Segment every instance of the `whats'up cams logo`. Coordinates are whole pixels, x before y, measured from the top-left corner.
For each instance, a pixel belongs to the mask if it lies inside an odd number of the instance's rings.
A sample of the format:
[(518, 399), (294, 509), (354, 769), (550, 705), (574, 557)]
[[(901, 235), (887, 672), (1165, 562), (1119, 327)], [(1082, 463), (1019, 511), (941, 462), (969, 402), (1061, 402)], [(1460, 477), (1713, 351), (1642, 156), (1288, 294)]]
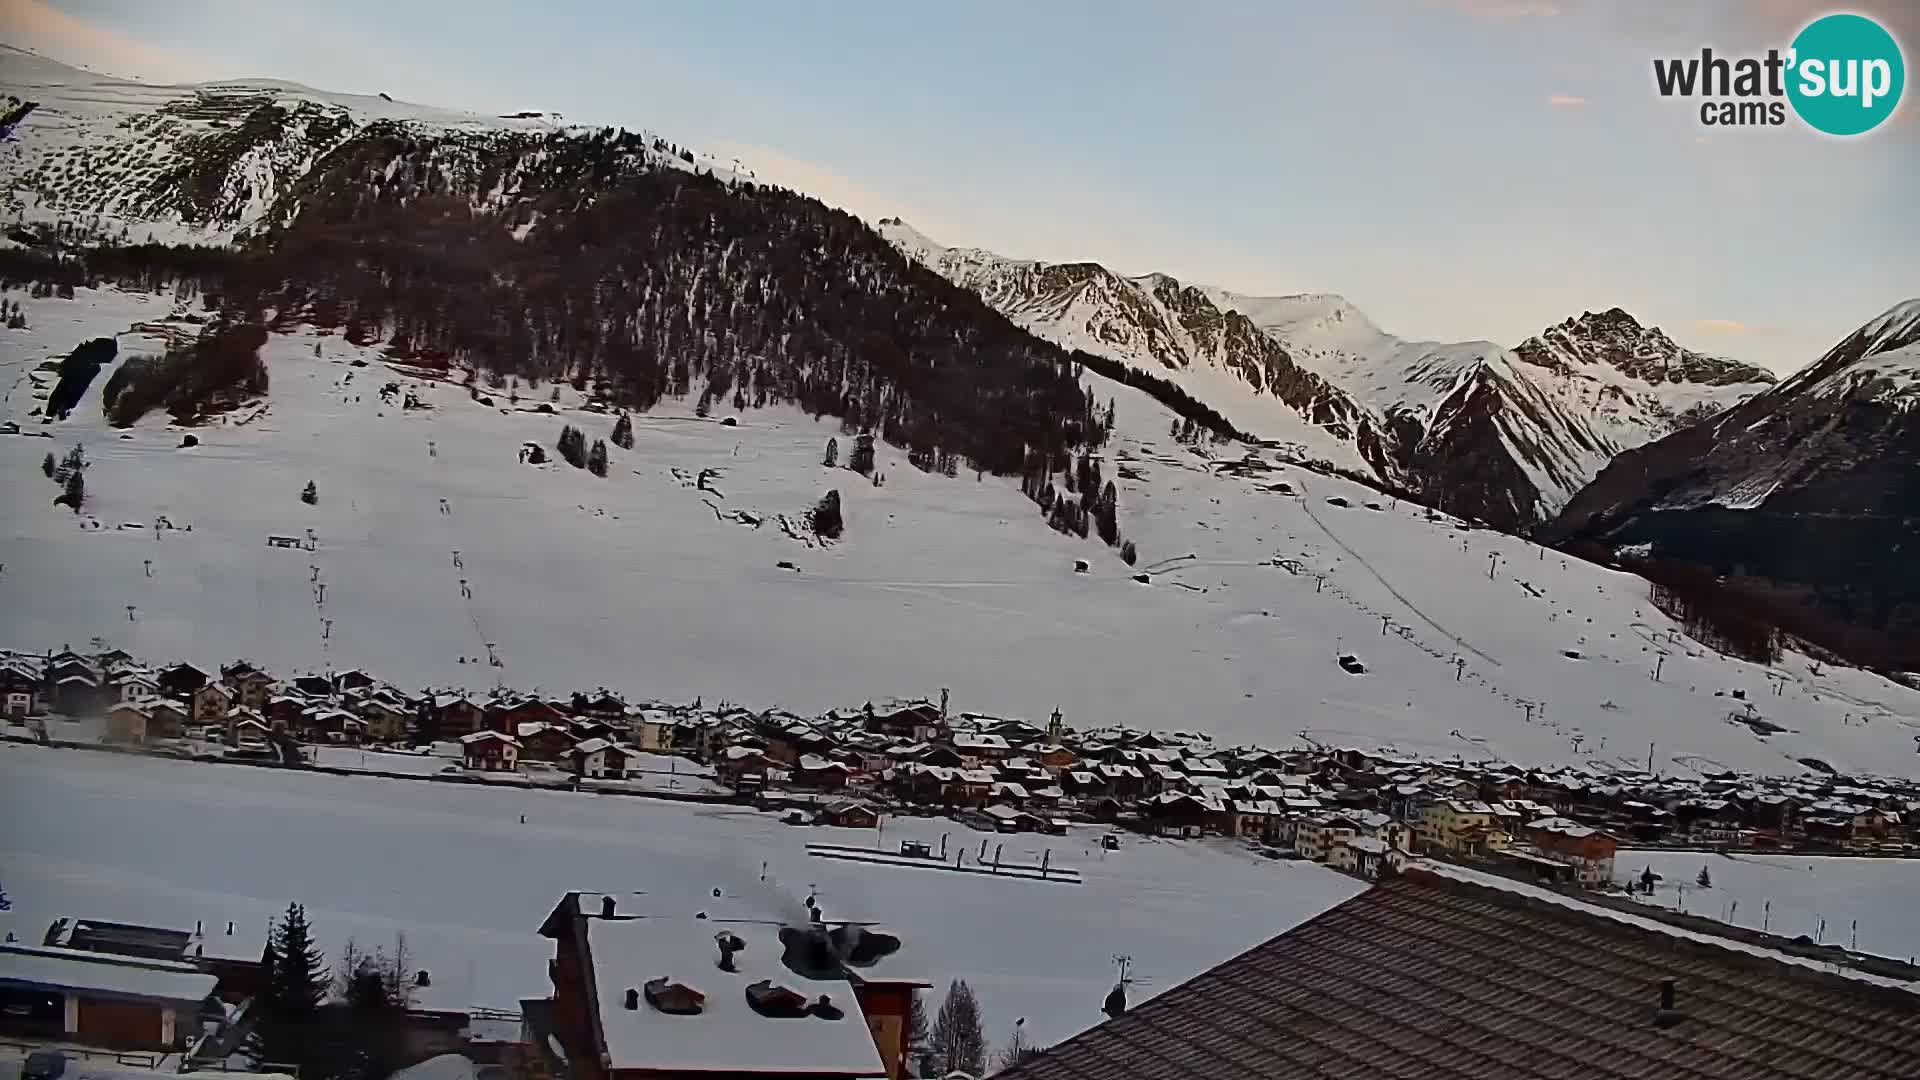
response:
[(1654, 59), (1655, 84), (1661, 97), (1700, 99), (1698, 118), (1706, 126), (1778, 126), (1787, 123), (1788, 107), (1807, 125), (1830, 136), (1856, 136), (1873, 130), (1894, 113), (1904, 89), (1905, 62), (1897, 40), (1880, 24), (1859, 14), (1841, 13), (1820, 17), (1802, 28), (1785, 51), (1770, 48), (1763, 57), (1724, 57), (1705, 47), (1697, 57)]

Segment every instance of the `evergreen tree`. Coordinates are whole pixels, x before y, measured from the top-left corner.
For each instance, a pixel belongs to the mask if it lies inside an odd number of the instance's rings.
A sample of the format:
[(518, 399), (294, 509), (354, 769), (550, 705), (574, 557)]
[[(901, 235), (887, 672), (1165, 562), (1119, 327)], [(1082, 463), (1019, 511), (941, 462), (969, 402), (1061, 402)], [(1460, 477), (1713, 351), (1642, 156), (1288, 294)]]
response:
[(587, 450), (583, 432), (569, 425), (564, 425), (557, 444), (557, 449), (562, 459), (575, 468), (585, 468), (587, 464)]
[(269, 1014), (284, 1021), (297, 1021), (310, 1018), (324, 999), (328, 982), (327, 973), (320, 950), (314, 945), (302, 904), (291, 903), (284, 917), (273, 928), (270, 948), (274, 958), (272, 977), (266, 992)]
[(875, 462), (874, 440), (871, 434), (863, 433), (855, 437), (848, 464), (849, 468), (864, 475), (873, 475)]
[(836, 539), (841, 535), (843, 528), (840, 496), (836, 490), (830, 490), (808, 514), (808, 523), (813, 532), (825, 539)]
[(70, 471), (60, 501), (69, 506), (77, 514), (81, 512), (85, 496), (84, 470), (76, 468)]
[(595, 439), (587, 457), (587, 469), (595, 476), (604, 478), (607, 474), (608, 466), (606, 445), (604, 440)]
[(53, 476), (56, 470), (56, 463), (52, 453), (48, 452), (43, 459), (42, 468), (44, 475), (50, 478)]
[(1710, 872), (1707, 866), (1703, 865), (1697, 877), (1696, 882), (1699, 887), (1704, 889), (1713, 887)]
[(1127, 540), (1120, 545), (1120, 554), (1123, 561), (1130, 566), (1135, 565), (1137, 561), (1137, 550), (1133, 541)]
[(837, 439), (830, 437), (827, 443), (823, 463), (823, 467), (832, 468), (837, 467), (838, 457), (838, 446)]
[(634, 439), (632, 423), (628, 413), (622, 412), (617, 421), (611, 437), (612, 444), (631, 451), (634, 445)]
[(309, 505), (313, 505), (317, 504), (317, 488), (314, 482), (310, 480), (300, 494), (301, 501)]
[(956, 980), (951, 983), (934, 1022), (929, 1041), (936, 1068), (936, 1074), (942, 1076), (957, 1070), (978, 1077), (983, 1075), (987, 1062), (987, 1045), (978, 1002), (973, 992), (964, 980)]
[[(929, 1024), (926, 1012), (924, 999), (920, 990), (912, 990), (905, 1025), (905, 1041), (909, 1053), (916, 1055), (927, 1048), (930, 1035)], [(867, 713), (872, 714), (870, 702)]]

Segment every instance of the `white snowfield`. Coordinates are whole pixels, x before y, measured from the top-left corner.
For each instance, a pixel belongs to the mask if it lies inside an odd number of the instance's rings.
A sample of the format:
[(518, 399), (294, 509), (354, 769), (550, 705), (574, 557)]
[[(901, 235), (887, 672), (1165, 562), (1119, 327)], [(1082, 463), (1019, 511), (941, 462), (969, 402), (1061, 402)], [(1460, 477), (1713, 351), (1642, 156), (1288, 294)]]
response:
[[(1341, 744), (1429, 755), (1640, 768), (1801, 773), (1805, 756), (1860, 774), (1920, 776), (1920, 694), (1867, 673), (1787, 657), (1774, 669), (1732, 660), (1696, 645), (1648, 603), (1646, 584), (1489, 531), (1468, 531), (1360, 487), (1229, 447), (1183, 447), (1167, 439), (1172, 416), (1146, 396), (1107, 383), (1120, 421), (1103, 469), (1118, 480), (1121, 529), (1141, 552), (1133, 569), (1097, 542), (1052, 533), (1010, 479), (922, 474), (889, 445), (877, 454), (885, 486), (820, 462), (829, 436), (851, 445), (836, 425), (781, 408), (695, 418), (678, 405), (635, 417), (636, 448), (609, 447), (610, 475), (518, 461), (523, 442), (552, 446), (564, 422), (605, 438), (615, 418), (583, 410), (570, 388), (547, 416), (548, 386), (476, 404), (462, 386), (404, 375), (337, 337), (301, 333), (269, 340), (270, 397), (195, 432), (195, 448), (155, 413), (123, 438), (103, 423), (98, 397), (105, 370), (68, 421), (41, 424), (29, 368), (90, 338), (168, 316), (171, 299), (84, 289), (75, 300), (24, 300), (31, 330), (0, 333), (4, 413), (23, 433), (0, 436), (0, 645), (40, 650), (102, 639), (156, 663), (185, 658), (206, 667), (244, 655), (282, 675), (361, 667), (403, 686), (565, 692), (605, 685), (632, 699), (724, 701), (807, 712), (950, 688), (954, 707), (1038, 719), (1060, 707), (1070, 725), (1201, 730), (1225, 744)], [(40, 462), (79, 442), (88, 456), (86, 514), (58, 508)], [(811, 542), (798, 522), (828, 488), (842, 493), (846, 535), (828, 547)], [(378, 394), (390, 382), (432, 407), (408, 411)], [(268, 547), (268, 538), (311, 532), (315, 550)], [(1749, 710), (1786, 731), (1764, 737), (1744, 722)], [(1351, 675), (1335, 661), (1344, 651), (1368, 669)], [(128, 336), (122, 354), (156, 346)], [(312, 480), (319, 504), (298, 499)]]
[[(10, 804), (37, 808), (31, 822), (0, 832), (0, 873), (14, 910), (0, 914), (0, 927), (36, 941), (55, 917), (75, 916), (187, 927), (236, 920), (251, 930), (300, 901), (331, 963), (351, 936), (363, 949), (388, 948), (403, 931), (415, 966), (432, 974), (420, 1003), (434, 1008), (517, 1007), (520, 999), (551, 994), (545, 967), (554, 946), (536, 930), (567, 889), (647, 895), (621, 899), (622, 910), (692, 918), (719, 887), (750, 915), (779, 920), (813, 893), (827, 918), (871, 921), (904, 942), (885, 972), (937, 984), (965, 978), (980, 995), (991, 1039), (998, 1046), (1023, 1016), (1030, 1039), (1054, 1043), (1102, 1020), (1098, 1007), (1115, 979), (1114, 953), (1133, 956), (1133, 1001), (1162, 991), (1358, 893), (1364, 884), (1314, 864), (1264, 861), (1234, 844), (1126, 839), (1118, 852), (1101, 850), (1097, 831), (1076, 829), (1070, 837), (988, 835), (939, 819), (888, 819), (882, 832), (785, 826), (773, 814), (627, 798), (306, 774), (0, 743), (0, 785)], [(1052, 861), (1083, 872), (1079, 886), (809, 858), (804, 844), (815, 841), (865, 846), (919, 837), (938, 850), (945, 835), (953, 849), (1003, 844), (1007, 861)], [(690, 943), (704, 959), (713, 949), (711, 922)], [(665, 972), (637, 971), (635, 986)]]
[[(1920, 920), (1913, 915), (1920, 900), (1920, 865), (1905, 859), (1732, 854), (1639, 850), (1622, 850), (1616, 857), (1616, 877), (1622, 884), (1637, 883), (1647, 867), (1661, 878), (1650, 901), (1656, 905), (1787, 937), (1803, 935), (1825, 944), (1835, 944), (1902, 960), (1920, 958)], [(1708, 871), (1710, 888), (1699, 888), (1698, 877), (1703, 868)]]

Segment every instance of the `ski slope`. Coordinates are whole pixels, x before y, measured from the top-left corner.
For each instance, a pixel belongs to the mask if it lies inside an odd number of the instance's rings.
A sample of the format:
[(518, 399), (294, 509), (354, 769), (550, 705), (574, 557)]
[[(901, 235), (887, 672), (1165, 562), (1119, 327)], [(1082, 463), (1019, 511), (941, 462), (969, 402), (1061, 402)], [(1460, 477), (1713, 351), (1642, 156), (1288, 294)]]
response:
[[(813, 893), (828, 918), (877, 922), (904, 942), (888, 973), (934, 982), (937, 996), (951, 979), (965, 979), (978, 993), (992, 1044), (1001, 1045), (1022, 1016), (1030, 1039), (1053, 1043), (1098, 1023), (1118, 952), (1133, 958), (1133, 1001), (1158, 993), (1358, 893), (1364, 884), (1312, 863), (1266, 861), (1233, 844), (1127, 838), (1118, 852), (1101, 851), (1096, 829), (1061, 837), (989, 835), (940, 819), (888, 819), (883, 832), (783, 826), (774, 814), (628, 798), (305, 774), (0, 743), (0, 785), (17, 804), (36, 807), (33, 825), (0, 832), (0, 874), (13, 905), (0, 926), (32, 941), (61, 915), (220, 930), (233, 919), (238, 934), (262, 940), (268, 920), (300, 901), (330, 963), (350, 936), (364, 949), (390, 946), (404, 932), (416, 966), (432, 972), (427, 1007), (516, 1009), (521, 998), (551, 994), (545, 967), (553, 946), (536, 929), (567, 889), (650, 895), (621, 901), (624, 910), (689, 916), (708, 907), (716, 887), (759, 916), (780, 920)], [(865, 846), (919, 837), (938, 849), (944, 834), (954, 848), (1003, 843), (1006, 860), (1038, 861), (1043, 850), (1084, 875), (1078, 886), (809, 858), (804, 844), (819, 841)]]
[[(282, 674), (362, 666), (402, 685), (562, 691), (607, 686), (635, 699), (728, 701), (804, 712), (950, 688), (955, 708), (1034, 718), (1061, 707), (1069, 725), (1195, 729), (1226, 743), (1329, 743), (1531, 763), (1797, 774), (1808, 755), (1863, 774), (1920, 776), (1920, 694), (1868, 674), (1789, 657), (1774, 670), (1731, 660), (1696, 645), (1647, 603), (1644, 582), (1388, 502), (1369, 489), (1232, 447), (1184, 447), (1166, 438), (1172, 417), (1148, 397), (1109, 383), (1119, 422), (1104, 471), (1117, 479), (1122, 532), (1139, 544), (1140, 567), (1128, 568), (1097, 542), (1053, 534), (1010, 479), (924, 475), (882, 445), (883, 487), (820, 461), (836, 426), (785, 408), (695, 418), (682, 404), (635, 418), (636, 448), (610, 447), (610, 476), (516, 460), (523, 441), (552, 446), (564, 422), (604, 438), (614, 418), (582, 410), (569, 389), (546, 416), (547, 387), (480, 405), (460, 386), (397, 372), (334, 336), (276, 335), (265, 349), (272, 389), (265, 403), (198, 430), (191, 450), (157, 413), (123, 438), (102, 424), (96, 384), (67, 422), (40, 424), (27, 369), (88, 337), (167, 317), (172, 300), (107, 291), (25, 302), (31, 330), (0, 333), (6, 418), (55, 439), (0, 435), (0, 645), (40, 649), (99, 638), (156, 662), (180, 658), (208, 665), (246, 655)], [(90, 460), (87, 514), (57, 508), (39, 462), (81, 441)], [(829, 487), (841, 491), (846, 535), (827, 548), (785, 533)], [(400, 381), (432, 408), (405, 412), (376, 393)], [(267, 537), (311, 531), (315, 551), (268, 548)], [(1756, 735), (1733, 691), (1784, 733)], [(1343, 651), (1360, 657), (1368, 673), (1350, 676), (1335, 661)], [(309, 479), (320, 491), (317, 507), (297, 499)], [(156, 346), (126, 337), (122, 354)]]

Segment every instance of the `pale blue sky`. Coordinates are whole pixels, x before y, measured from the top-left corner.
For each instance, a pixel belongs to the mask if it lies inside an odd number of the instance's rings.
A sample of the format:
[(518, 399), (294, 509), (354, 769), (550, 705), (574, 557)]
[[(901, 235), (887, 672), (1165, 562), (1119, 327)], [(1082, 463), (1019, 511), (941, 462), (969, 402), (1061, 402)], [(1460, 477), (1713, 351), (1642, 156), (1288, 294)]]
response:
[[(1795, 127), (1707, 130), (1692, 107), (1652, 93), (1651, 57), (1779, 45), (1823, 6), (1812, 0), (1706, 0), (1699, 4), (1581, 0), (1399, 0), (1166, 4), (1165, 0), (728, 2), (336, 0), (323, 4), (228, 0), (0, 0), (5, 40), (107, 71), (172, 80), (257, 75), (481, 111), (556, 110), (574, 120), (642, 128), (753, 164), (761, 174), (870, 216), (899, 212), (938, 241), (1054, 260), (1083, 258), (1256, 292), (1338, 291), (1402, 336), (1515, 342), (1573, 313), (1620, 304), (1690, 345), (1790, 370), (1890, 304), (1920, 292), (1920, 111), (1910, 91), (1890, 129), (1843, 143)], [(1920, 3), (1886, 0), (1881, 9), (1914, 58)]]

